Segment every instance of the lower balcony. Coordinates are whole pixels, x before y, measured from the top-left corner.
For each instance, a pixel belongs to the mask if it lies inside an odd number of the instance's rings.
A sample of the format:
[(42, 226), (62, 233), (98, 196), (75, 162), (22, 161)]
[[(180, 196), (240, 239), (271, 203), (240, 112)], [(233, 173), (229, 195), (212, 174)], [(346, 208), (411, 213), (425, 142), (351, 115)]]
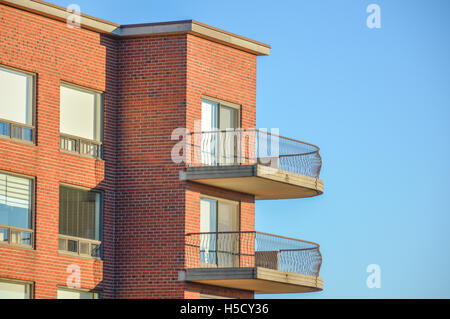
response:
[(180, 173), (180, 179), (253, 195), (258, 199), (280, 199), (312, 197), (322, 194), (324, 189), (323, 181), (319, 179), (322, 162), (318, 146), (258, 130), (231, 129), (233, 130), (194, 133), (187, 136), (185, 150), (187, 166), (185, 170)]
[(268, 294), (281, 293), (299, 293), (319, 291), (323, 289), (323, 280), (319, 276), (322, 259), (318, 244), (300, 240), (258, 232), (250, 231), (246, 232), (227, 232), (193, 233), (186, 235), (186, 268), (178, 274), (180, 280), (230, 288), (253, 291), (255, 293), (264, 293)]

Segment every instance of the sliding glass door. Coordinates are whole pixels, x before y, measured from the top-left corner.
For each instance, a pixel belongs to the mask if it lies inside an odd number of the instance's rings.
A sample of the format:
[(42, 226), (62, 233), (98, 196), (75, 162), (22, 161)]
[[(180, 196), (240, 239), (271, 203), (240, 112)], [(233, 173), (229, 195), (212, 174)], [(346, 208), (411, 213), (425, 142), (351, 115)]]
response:
[(239, 203), (226, 200), (220, 200), (207, 197), (201, 198), (200, 225), (200, 230), (202, 234), (200, 236), (200, 260), (202, 264), (206, 264), (217, 267), (233, 267), (238, 265), (239, 261), (238, 257), (239, 249)]
[(230, 165), (235, 164), (237, 156), (237, 134), (233, 131), (239, 127), (239, 109), (234, 107), (227, 106), (220, 103), (202, 99), (202, 164), (209, 165)]

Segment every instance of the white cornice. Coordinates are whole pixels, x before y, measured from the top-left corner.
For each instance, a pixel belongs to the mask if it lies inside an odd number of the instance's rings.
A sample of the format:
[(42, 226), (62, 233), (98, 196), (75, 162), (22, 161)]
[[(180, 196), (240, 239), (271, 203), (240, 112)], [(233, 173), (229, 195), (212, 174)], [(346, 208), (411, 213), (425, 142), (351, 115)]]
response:
[[(121, 25), (87, 15), (81, 13), (81, 27), (98, 32), (120, 37), (139, 37), (178, 34), (191, 34), (257, 55), (270, 55), (270, 46), (266, 44), (234, 34), (193, 20), (189, 20), (169, 22), (128, 25)], [(4, 4), (58, 20), (65, 21), (72, 14), (63, 7), (39, 0), (0, 0), (0, 4)]]

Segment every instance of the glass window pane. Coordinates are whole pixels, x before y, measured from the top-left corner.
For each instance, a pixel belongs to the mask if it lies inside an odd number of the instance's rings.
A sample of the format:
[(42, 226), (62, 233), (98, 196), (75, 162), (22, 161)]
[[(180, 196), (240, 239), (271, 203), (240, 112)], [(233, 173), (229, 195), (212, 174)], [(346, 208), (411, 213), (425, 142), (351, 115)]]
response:
[(218, 232), (239, 231), (239, 212), (238, 207), (239, 207), (238, 203), (227, 202), (223, 201), (219, 201), (218, 225)]
[(22, 137), (23, 140), (29, 141), (33, 141), (33, 133), (32, 129), (28, 128), (23, 128)]
[(23, 73), (0, 67), (0, 118), (24, 124), (32, 124), (32, 76), (28, 74)]
[(201, 158), (202, 164), (215, 165), (217, 161), (216, 157), (217, 149), (217, 133), (211, 132), (218, 128), (218, 104), (207, 100), (202, 100), (202, 110), (201, 127), (202, 131), (201, 142)]
[(6, 228), (0, 227), (0, 242), (8, 242), (9, 239), (8, 234), (8, 229)]
[(217, 231), (216, 226), (217, 202), (218, 201), (209, 199), (203, 198), (201, 199), (200, 216), (200, 232), (215, 232)]
[[(216, 232), (217, 210), (217, 201), (211, 199), (203, 198), (201, 199), (200, 216), (200, 232), (205, 233)], [(216, 264), (216, 234), (200, 234), (200, 262), (208, 264)]]
[(31, 198), (32, 180), (25, 178), (4, 174), (0, 173), (0, 225), (3, 225), (31, 229)]
[(61, 250), (67, 250), (66, 243), (67, 245), (67, 239), (61, 238), (59, 238), (58, 245), (58, 249)]
[(219, 253), (217, 257), (219, 266), (224, 267), (232, 267), (238, 265), (239, 239), (239, 233), (233, 233), (239, 230), (239, 206), (237, 202), (219, 201), (218, 212), (218, 231), (223, 233), (219, 233), (217, 240), (217, 249)]
[(85, 242), (80, 242), (80, 254), (89, 255), (90, 251), (89, 253), (89, 243)]
[(0, 299), (27, 299), (31, 298), (30, 293), (30, 287), (32, 287), (28, 284), (11, 282), (4, 281), (0, 281)]
[(101, 113), (101, 98), (100, 94), (95, 92), (68, 86), (61, 85), (60, 90), (60, 131), (63, 133), (88, 139), (100, 141), (102, 128)]
[(13, 230), (12, 232), (11, 230), (11, 243), (18, 244), (20, 244), (21, 238), (21, 233), (22, 232)]
[(78, 143), (76, 139), (74, 139), (66, 137), (61, 136), (60, 141), (60, 145), (61, 149), (68, 150), (68, 151), (77, 152), (78, 150)]
[(18, 139), (22, 139), (22, 127), (20, 126), (15, 125), (11, 125), (11, 137), (14, 138)]
[(202, 116), (201, 120), (202, 126), (202, 131), (210, 131), (214, 130), (218, 128), (218, 124), (217, 120), (218, 116), (218, 104), (214, 102), (203, 100), (202, 103)]
[(60, 234), (65, 235), (96, 240), (100, 240), (100, 218), (101, 196), (99, 192), (75, 189), (61, 186), (60, 189), (60, 217), (59, 224)]
[(100, 245), (95, 244), (91, 244), (91, 256), (94, 257), (100, 257)]
[(78, 253), (78, 242), (73, 240), (68, 240), (67, 243), (67, 250), (71, 252)]
[(232, 128), (237, 128), (237, 116), (238, 110), (230, 107), (228, 107), (221, 105), (220, 108), (220, 123), (219, 127), (221, 131), (222, 130)]
[(3, 122), (0, 121), (0, 135), (10, 136), (10, 127), (9, 123)]
[[(215, 265), (219, 267), (236, 267), (239, 263), (239, 255), (238, 255), (240, 243), (239, 226), (239, 202), (220, 200), (216, 200), (205, 198), (201, 198), (200, 217), (200, 232), (204, 233), (200, 235), (200, 263)], [(213, 234), (204, 234), (208, 232), (218, 232)]]
[(21, 232), (21, 244), (24, 245), (31, 245), (32, 243), (32, 234), (29, 232)]
[(94, 292), (87, 292), (74, 290), (64, 289), (58, 289), (57, 292), (57, 299), (98, 299), (98, 293)]

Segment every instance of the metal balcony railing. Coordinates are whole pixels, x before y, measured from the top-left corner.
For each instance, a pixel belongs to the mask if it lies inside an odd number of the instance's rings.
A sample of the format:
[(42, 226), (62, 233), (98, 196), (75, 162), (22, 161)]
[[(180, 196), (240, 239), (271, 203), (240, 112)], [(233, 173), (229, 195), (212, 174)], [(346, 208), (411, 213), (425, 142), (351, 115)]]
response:
[(192, 166), (245, 165), (260, 164), (286, 171), (315, 178), (319, 178), (322, 162), (318, 147), (314, 145), (274, 134), (254, 129), (247, 130), (237, 129), (230, 129), (205, 132), (196, 132), (188, 134), (187, 138), (186, 153), (190, 156), (187, 162)]
[(185, 243), (186, 247), (186, 268), (194, 268), (261, 267), (276, 270), (301, 274), (318, 277), (322, 261), (322, 257), (319, 248), (318, 244), (311, 242), (258, 232), (252, 231), (243, 231), (241, 232), (223, 232), (193, 233), (187, 234)]

